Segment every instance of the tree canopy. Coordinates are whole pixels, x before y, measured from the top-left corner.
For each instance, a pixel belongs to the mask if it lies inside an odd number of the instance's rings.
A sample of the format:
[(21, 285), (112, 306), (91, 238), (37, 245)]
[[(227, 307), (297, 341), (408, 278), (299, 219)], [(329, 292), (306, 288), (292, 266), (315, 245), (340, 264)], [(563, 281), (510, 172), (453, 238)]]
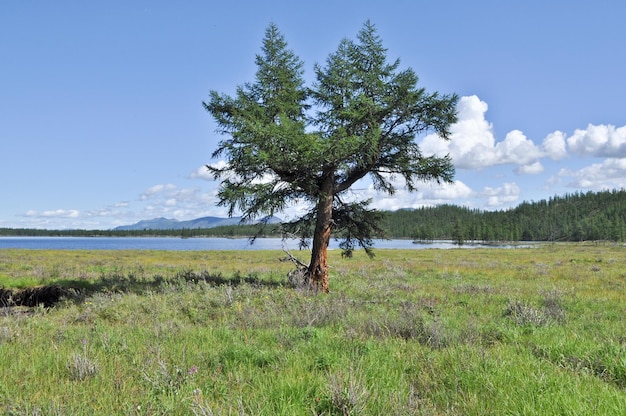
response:
[(376, 190), (392, 195), (396, 192), (396, 178), (402, 178), (408, 190), (413, 191), (421, 181), (451, 182), (455, 171), (450, 158), (423, 154), (415, 139), (420, 135), (431, 131), (447, 141), (450, 135), (450, 125), (456, 121), (457, 95), (439, 95), (417, 87), (418, 78), (412, 69), (399, 70), (400, 61), (388, 62), (387, 53), (373, 24), (367, 21), (355, 40), (344, 39), (323, 65), (315, 65), (316, 80), (310, 88), (305, 85), (303, 74), (304, 63), (288, 47), (285, 38), (273, 23), (267, 28), (261, 51), (256, 58), (257, 71), (255, 81), (238, 86), (235, 97), (211, 91), (209, 101), (202, 104), (216, 121), (219, 133), (225, 135), (212, 156), (226, 159), (224, 164), (207, 165), (216, 180), (220, 180), (219, 205), (228, 207), (229, 216), (239, 211), (245, 221), (276, 214), (295, 204), (306, 204), (310, 209), (302, 216), (284, 225), (287, 231), (299, 235), (303, 240), (312, 239), (312, 254), (305, 277), (314, 289), (328, 292), (327, 247), (332, 234), (342, 239), (341, 246), (348, 257), (356, 247), (362, 247), (371, 255), (372, 238), (380, 232), (381, 214), (369, 208), (370, 200), (357, 200), (347, 191), (358, 181), (369, 175)]

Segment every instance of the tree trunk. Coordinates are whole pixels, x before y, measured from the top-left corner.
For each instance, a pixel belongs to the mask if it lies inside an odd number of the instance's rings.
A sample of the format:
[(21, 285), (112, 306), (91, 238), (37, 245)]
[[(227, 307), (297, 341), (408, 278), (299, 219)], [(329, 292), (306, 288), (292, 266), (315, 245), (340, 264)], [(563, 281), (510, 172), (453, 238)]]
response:
[(331, 174), (329, 177), (325, 178), (321, 188), (318, 203), (316, 225), (313, 237), (311, 259), (308, 270), (309, 279), (312, 289), (325, 293), (329, 293), (329, 275), (327, 261), (327, 251), (330, 239), (332, 227), (333, 189), (334, 179)]

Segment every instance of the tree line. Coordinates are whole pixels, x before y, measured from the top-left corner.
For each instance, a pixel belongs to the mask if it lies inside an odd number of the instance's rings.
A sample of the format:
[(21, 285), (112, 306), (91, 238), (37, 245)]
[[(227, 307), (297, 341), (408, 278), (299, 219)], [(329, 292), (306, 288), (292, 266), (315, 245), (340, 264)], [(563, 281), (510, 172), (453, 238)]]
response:
[(441, 239), (452, 240), (462, 243), (468, 241), (581, 241), (595, 240), (626, 241), (626, 190), (619, 190), (568, 194), (534, 202), (524, 202), (513, 209), (494, 211), (486, 211), (451, 205), (445, 205), (387, 213), (386, 229), (389, 235), (395, 238), (411, 238), (424, 241)]
[(210, 228), (157, 229), (127, 230), (91, 230), (81, 229), (53, 230), (29, 228), (0, 228), (0, 236), (43, 237), (176, 237), (181, 238), (214, 237), (236, 238), (243, 237), (276, 237), (282, 235), (278, 224), (267, 225), (255, 224), (253, 225), (240, 225), (222, 226)]
[[(452, 205), (382, 212), (384, 236), (390, 238), (405, 238), (424, 241), (437, 240), (453, 240), (459, 243), (478, 241), (585, 241), (593, 240), (626, 241), (626, 190), (606, 191), (568, 194), (534, 202), (524, 202), (511, 210), (487, 211)], [(0, 236), (62, 236), (85, 237), (138, 237), (143, 236), (188, 238), (201, 237), (219, 237), (236, 238), (257, 236), (262, 237), (279, 237), (283, 234), (280, 224), (223, 226), (205, 229), (159, 230), (55, 230), (0, 228)]]

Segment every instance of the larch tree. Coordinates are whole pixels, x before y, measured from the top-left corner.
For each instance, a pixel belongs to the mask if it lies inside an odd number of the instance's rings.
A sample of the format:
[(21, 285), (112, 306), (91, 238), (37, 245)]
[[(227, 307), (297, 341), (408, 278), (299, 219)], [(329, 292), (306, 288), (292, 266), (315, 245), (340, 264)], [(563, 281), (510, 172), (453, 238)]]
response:
[(412, 69), (399, 70), (400, 60), (388, 63), (386, 50), (373, 24), (367, 21), (355, 40), (344, 39), (323, 66), (315, 65), (316, 80), (311, 87), (306, 87), (303, 76), (303, 63), (287, 46), (286, 40), (273, 23), (266, 30), (261, 53), (256, 58), (257, 71), (254, 82), (239, 86), (234, 97), (211, 91), (210, 100), (202, 104), (216, 121), (219, 133), (226, 135), (213, 154), (213, 158), (225, 157), (225, 163), (206, 165), (216, 180), (221, 180), (218, 205), (228, 207), (229, 216), (241, 212), (243, 221), (273, 216), (296, 204), (304, 204), (310, 208), (304, 215), (283, 225), (290, 234), (296, 234), (304, 241), (312, 239), (311, 259), (305, 273), (305, 280), (314, 290), (329, 292), (327, 249), (332, 235), (340, 239), (344, 255), (351, 256), (354, 248), (361, 247), (371, 256), (374, 237), (381, 235), (381, 213), (369, 208), (370, 200), (357, 200), (355, 192), (347, 193), (355, 183), (369, 175), (376, 190), (393, 196), (399, 177), (410, 192), (416, 190), (418, 182), (452, 182), (454, 168), (450, 158), (423, 154), (415, 140), (422, 134), (435, 133), (446, 141), (450, 136), (450, 125), (456, 121), (457, 95), (439, 95), (417, 87), (418, 78)]

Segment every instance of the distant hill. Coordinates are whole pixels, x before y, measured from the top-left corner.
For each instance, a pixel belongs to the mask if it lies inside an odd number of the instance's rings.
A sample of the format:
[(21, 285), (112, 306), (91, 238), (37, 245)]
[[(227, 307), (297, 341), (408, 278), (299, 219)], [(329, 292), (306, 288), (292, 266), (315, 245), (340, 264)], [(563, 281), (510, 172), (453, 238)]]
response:
[[(114, 228), (114, 231), (130, 231), (153, 230), (171, 230), (194, 229), (205, 229), (223, 226), (236, 225), (240, 223), (241, 217), (224, 218), (208, 216), (190, 220), (182, 221), (160, 217), (148, 220), (143, 220), (131, 225), (125, 225)], [(269, 219), (268, 223), (280, 223), (282, 219), (275, 217)]]

